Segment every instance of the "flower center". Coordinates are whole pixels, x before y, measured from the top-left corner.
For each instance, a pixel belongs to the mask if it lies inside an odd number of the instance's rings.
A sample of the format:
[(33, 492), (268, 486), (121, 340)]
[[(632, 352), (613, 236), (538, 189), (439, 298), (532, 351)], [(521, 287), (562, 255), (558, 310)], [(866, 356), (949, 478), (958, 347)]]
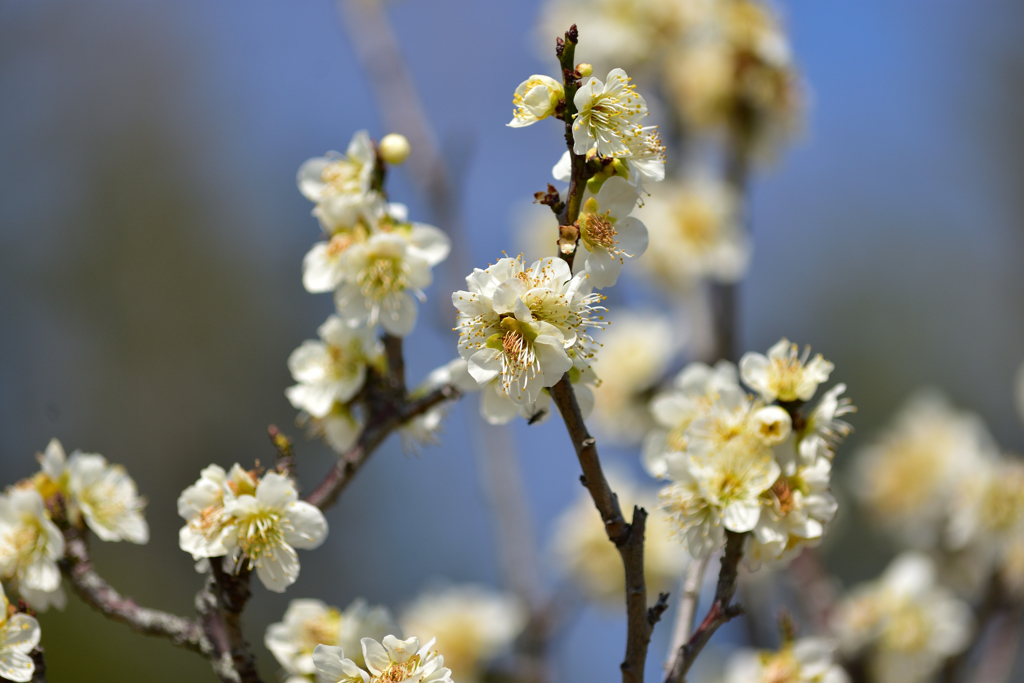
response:
[(610, 251), (620, 251), (615, 249), (617, 232), (610, 217), (610, 212), (606, 211), (603, 216), (595, 213), (586, 214), (581, 231), (585, 240), (590, 244), (601, 247)]
[(780, 656), (771, 659), (765, 663), (761, 681), (761, 683), (794, 683), (800, 680), (799, 675), (799, 666), (791, 654), (785, 653)]
[(419, 655), (415, 655), (404, 663), (394, 663), (387, 669), (381, 673), (377, 680), (381, 683), (399, 683), (410, 677), (419, 664)]
[(792, 511), (795, 507), (795, 497), (789, 483), (784, 477), (780, 477), (772, 486), (770, 490), (771, 495), (774, 499), (778, 510), (781, 514), (785, 515)]
[(401, 259), (387, 256), (373, 256), (366, 267), (361, 270), (357, 276), (357, 281), (364, 297), (373, 302), (380, 302), (392, 293), (402, 291), (408, 287), (407, 269)]
[(358, 341), (353, 341), (344, 347), (327, 345), (327, 350), (331, 360), (331, 375), (336, 380), (356, 375), (364, 363), (361, 347)]
[(243, 520), (239, 520), (239, 544), (252, 563), (258, 564), (261, 558), (274, 555), (276, 549), (284, 545), (284, 532), (279, 514), (268, 510), (260, 510)]
[(330, 194), (335, 195), (350, 193), (357, 193), (361, 191), (359, 179), (362, 169), (362, 163), (346, 158), (329, 163), (321, 172), (321, 180), (326, 184)]
[(188, 526), (194, 531), (200, 534), (206, 539), (210, 539), (221, 531), (224, 527), (226, 523), (222, 515), (223, 505), (219, 504), (205, 508), (197, 515), (189, 521)]
[(312, 652), (318, 644), (336, 645), (338, 640), (340, 621), (340, 614), (335, 610), (331, 610), (324, 617), (311, 619), (303, 623), (301, 634), (302, 645), (305, 650)]

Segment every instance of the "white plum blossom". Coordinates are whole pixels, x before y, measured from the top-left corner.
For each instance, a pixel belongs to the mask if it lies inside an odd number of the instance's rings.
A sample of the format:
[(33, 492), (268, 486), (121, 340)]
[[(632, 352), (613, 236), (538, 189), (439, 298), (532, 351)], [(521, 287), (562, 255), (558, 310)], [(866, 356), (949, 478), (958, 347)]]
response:
[(42, 497), (36, 489), (15, 487), (0, 496), (0, 578), (17, 581), (19, 591), (24, 599), (26, 590), (32, 596), (39, 594), (53, 594), (61, 589), (61, 575), (56, 561), (63, 556), (65, 547), (64, 538), (57, 526), (50, 520)]
[(303, 163), (298, 172), (297, 179), (298, 186), (303, 195), (311, 201), (321, 203), (336, 197), (347, 195), (363, 195), (370, 191), (372, 176), (376, 161), (376, 153), (367, 131), (362, 130), (355, 133), (348, 146), (344, 156), (332, 151), (327, 156), (312, 158)]
[(327, 523), (322, 512), (313, 505), (299, 500), (293, 483), (286, 477), (274, 471), (263, 476), (257, 487), (254, 495), (242, 494), (225, 503), (223, 514), (229, 520), (223, 543), (228, 552), (229, 561), (236, 571), (244, 565), (255, 570), (262, 583), (271, 591), (282, 592), (298, 578), (299, 564), (295, 549), (314, 549), (322, 543), (327, 533)]
[(318, 418), (305, 413), (299, 413), (298, 424), (307, 426), (310, 437), (322, 438), (336, 453), (345, 453), (356, 443), (363, 427), (362, 422), (350, 406), (336, 402), (325, 416)]
[(846, 384), (839, 383), (825, 393), (806, 420), (800, 434), (799, 453), (804, 463), (811, 464), (819, 457), (834, 458), (834, 446), (851, 432), (851, 425), (838, 418), (856, 411), (849, 398), (839, 398), (846, 389)]
[(35, 672), (35, 665), (30, 655), (40, 641), (41, 633), (38, 622), (34, 617), (21, 613), (10, 613), (8, 600), (0, 584), (0, 678), (19, 683), (26, 683), (32, 680)]
[[(451, 402), (443, 402), (400, 426), (399, 431), (405, 452), (416, 453), (422, 445), (438, 445), (437, 435), (441, 430), (444, 419), (451, 407)], [(431, 371), (422, 383), (409, 394), (411, 398), (419, 398), (442, 386), (449, 385), (462, 392), (475, 392), (481, 389), (469, 373), (467, 362), (461, 358), (457, 358)]]
[(324, 418), (331, 410), (336, 402), (345, 404), (356, 395), (364, 384), (368, 364), (373, 364), (381, 355), (383, 349), (372, 328), (351, 328), (338, 316), (332, 314), (318, 330), (321, 341), (308, 340), (292, 353), (288, 360), (288, 365), (296, 384), (286, 390), (287, 397), (293, 406), (317, 418)]
[(140, 545), (149, 541), (149, 528), (142, 514), (146, 501), (138, 496), (136, 485), (123, 466), (109, 464), (102, 455), (74, 452), (68, 462), (68, 488), (70, 500), (93, 532), (103, 541), (117, 541), (126, 540)]
[(259, 479), (236, 464), (229, 474), (215, 464), (203, 470), (199, 481), (185, 490), (178, 501), (178, 512), (188, 523), (180, 531), (179, 546), (195, 558), (228, 557), (226, 566), (237, 572), (243, 565), (254, 570), (267, 588), (275, 592), (282, 592), (297, 579), (300, 565), (295, 549), (314, 549), (322, 543), (327, 534), (327, 524), (322, 512), (314, 506), (299, 500), (293, 483), (281, 474), (272, 471)]
[(576, 92), (574, 99), (577, 112), (572, 125), (575, 154), (584, 155), (592, 148), (596, 148), (597, 154), (604, 157), (617, 157), (631, 154), (630, 143), (644, 133), (640, 122), (648, 114), (646, 100), (637, 93), (625, 71), (617, 68), (610, 71), (605, 82), (591, 76)]
[[(603, 521), (594, 508), (593, 499), (583, 490), (554, 523), (551, 547), (552, 555), (563, 573), (574, 582), (587, 598), (604, 606), (620, 608), (625, 582), (621, 559), (615, 546), (609, 542)], [(639, 485), (614, 470), (609, 475), (609, 484), (618, 496), (622, 511), (628, 517), (636, 504), (650, 512), (646, 522), (644, 553), (645, 584), (652, 593), (665, 592), (674, 590), (688, 562), (686, 552), (674, 537), (673, 528), (664, 510), (658, 508), (655, 492), (642, 489)]]
[(179, 497), (177, 503), (177, 512), (187, 523), (179, 532), (179, 545), (181, 549), (191, 554), (195, 560), (226, 555), (225, 537), (229, 529), (230, 521), (224, 514), (225, 501), (231, 500), (240, 495), (251, 495), (255, 493), (258, 481), (254, 473), (245, 470), (236, 463), (228, 472), (218, 465), (213, 464), (202, 470), (200, 478), (196, 483), (186, 488)]
[(375, 325), (379, 322), (388, 333), (397, 336), (406, 336), (414, 327), (417, 315), (416, 297), (423, 297), (422, 290), (432, 282), (431, 267), (446, 257), (450, 247), (447, 237), (436, 229), (426, 230), (424, 225), (423, 235), (413, 234), (407, 237), (398, 231), (377, 233), (364, 242), (354, 244), (346, 249), (341, 258), (345, 274), (344, 282), (335, 293), (335, 301), (339, 314), (350, 326)]
[(882, 683), (924, 683), (932, 678), (946, 659), (964, 651), (970, 642), (973, 618), (970, 607), (936, 582), (936, 567), (928, 557), (918, 553), (908, 552), (897, 557), (878, 580), (855, 588), (837, 607), (834, 617), (834, 628), (839, 635), (841, 648), (849, 655), (867, 651), (867, 668), (872, 680)]
[(445, 653), (445, 664), (461, 682), (469, 683), (478, 680), (483, 665), (506, 649), (520, 633), (526, 624), (528, 615), (522, 604), (513, 596), (475, 585), (458, 585), (425, 592), (403, 610), (400, 619), (404, 632), (434, 634), (438, 648)]
[(785, 643), (779, 651), (759, 651), (744, 649), (735, 652), (730, 658), (726, 666), (723, 683), (847, 683), (850, 679), (847, 673), (834, 662), (836, 644), (827, 639), (811, 637)]
[(542, 75), (533, 75), (518, 86), (514, 94), (513, 103), (516, 108), (512, 119), (507, 125), (511, 127), (522, 127), (530, 125), (553, 114), (558, 104), (564, 97), (564, 91), (562, 83), (548, 76)]
[(362, 638), (361, 645), (366, 670), (358, 666), (353, 660), (346, 658), (341, 647), (318, 645), (313, 654), (313, 660), (321, 681), (328, 683), (368, 683), (372, 680), (376, 682), (391, 683), (405, 682), (412, 683), (451, 683), (451, 671), (444, 667), (444, 658), (432, 649), (433, 639), (420, 648), (418, 637), (402, 640), (393, 635), (387, 635), (380, 642), (371, 638)]
[(476, 269), (467, 279), (468, 291), (456, 291), (451, 298), (458, 311), (459, 348), (460, 356), (468, 361), (470, 374), (482, 385), (500, 377), (501, 389), (518, 405), (536, 404), (543, 388), (552, 386), (572, 367), (586, 368), (594, 354), (593, 342), (587, 330), (604, 324), (593, 314), (602, 308), (596, 305), (601, 297), (591, 292), (584, 278), (571, 275), (569, 267), (563, 260), (555, 258), (540, 259), (527, 270), (521, 259), (503, 258), (485, 270)]
[(799, 354), (799, 347), (783, 338), (769, 349), (767, 356), (749, 351), (740, 359), (739, 370), (744, 383), (759, 393), (764, 400), (773, 401), (777, 399), (782, 402), (807, 401), (812, 397), (821, 383), (827, 381), (834, 365), (819, 354), (809, 361), (810, 347), (806, 347), (803, 354)]
[(396, 631), (397, 626), (389, 611), (383, 606), (370, 607), (364, 600), (358, 599), (351, 603), (343, 612), (316, 599), (297, 599), (290, 602), (281, 622), (272, 624), (266, 629), (265, 644), (289, 677), (285, 683), (309, 683), (317, 672), (312, 658), (314, 650), (320, 644), (338, 647), (351, 654), (355, 664), (360, 667), (364, 666), (360, 643), (363, 637), (378, 639)]
[(577, 273), (584, 272), (591, 285), (599, 289), (611, 286), (617, 282), (625, 258), (637, 258), (646, 251), (648, 244), (648, 234), (645, 226), (638, 218), (629, 215), (636, 205), (637, 197), (636, 188), (620, 177), (611, 177), (604, 182), (596, 196), (586, 200), (582, 206), (577, 224), (579, 231), (579, 245), (583, 249), (577, 249), (574, 264)]

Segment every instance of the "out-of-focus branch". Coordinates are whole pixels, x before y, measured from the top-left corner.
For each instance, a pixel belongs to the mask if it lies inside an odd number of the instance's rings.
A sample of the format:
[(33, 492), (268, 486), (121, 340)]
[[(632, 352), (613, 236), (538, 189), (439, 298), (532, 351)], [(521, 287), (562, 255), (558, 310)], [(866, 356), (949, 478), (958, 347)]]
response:
[(980, 656), (978, 665), (974, 675), (971, 679), (971, 683), (1008, 683), (1013, 672), (1020, 646), (1022, 610), (1018, 605), (1014, 609), (1007, 610), (993, 627), (994, 632), (990, 634), (987, 644)]
[(85, 532), (74, 525), (64, 528), (65, 544), (65, 556), (60, 562), (61, 571), (69, 581), (74, 591), (84, 602), (113, 620), (127, 625), (137, 632), (167, 638), (176, 645), (207, 656), (211, 650), (211, 643), (204, 634), (202, 627), (194, 620), (165, 612), (140, 606), (134, 599), (122, 595), (106, 582), (95, 570), (89, 554)]
[(46, 665), (43, 648), (37, 646), (30, 654), (34, 664), (34, 670), (31, 683), (46, 683)]
[(581, 480), (588, 490), (604, 522), (607, 536), (615, 545), (621, 557), (625, 573), (627, 620), (627, 641), (625, 658), (620, 666), (623, 683), (643, 683), (647, 652), (653, 628), (667, 607), (668, 594), (662, 594), (656, 604), (648, 610), (644, 570), (643, 546), (647, 512), (638, 506), (634, 508), (631, 522), (625, 522), (616, 495), (611, 489), (603, 473), (595, 440), (587, 431), (570, 379), (566, 375), (551, 388), (551, 395), (566, 425), (583, 472)]
[(314, 490), (306, 497), (306, 501), (323, 509), (333, 504), (344, 489), (373, 452), (393, 431), (406, 422), (425, 413), (442, 402), (460, 397), (460, 392), (452, 386), (445, 385), (413, 401), (385, 402), (370, 406), (370, 416), (355, 445), (341, 456), (334, 467)]
[(732, 599), (736, 591), (739, 562), (741, 558), (746, 534), (726, 531), (726, 546), (721, 562), (721, 567), (714, 600), (703, 621), (690, 638), (676, 653), (675, 660), (665, 679), (665, 683), (681, 683), (696, 659), (718, 628), (743, 612), (741, 606), (732, 604)]
[(223, 564), (224, 558), (212, 558), (206, 584), (196, 597), (196, 608), (203, 629), (212, 645), (212, 650), (208, 655), (218, 676), (223, 683), (262, 683), (256, 668), (254, 655), (244, 637), (241, 625), (241, 614), (251, 594), (249, 589), (250, 573), (247, 567), (242, 567), (237, 574), (224, 571)]
[(689, 639), (692, 633), (704, 577), (710, 557), (705, 557), (691, 562), (688, 568), (683, 582), (679, 605), (665, 668), (669, 670), (674, 664), (676, 653)]
[(276, 469), (280, 472), (294, 479), (295, 474), (294, 451), (291, 441), (274, 425), (268, 426), (268, 435), (272, 444), (275, 448), (277, 452)]

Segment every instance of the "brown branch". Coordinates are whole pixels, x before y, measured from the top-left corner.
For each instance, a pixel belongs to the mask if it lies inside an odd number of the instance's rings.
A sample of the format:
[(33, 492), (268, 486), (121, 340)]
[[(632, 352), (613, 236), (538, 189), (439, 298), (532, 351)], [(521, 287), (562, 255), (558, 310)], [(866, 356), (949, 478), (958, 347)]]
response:
[(167, 638), (176, 645), (208, 657), (212, 647), (199, 623), (194, 620), (165, 612), (140, 606), (134, 599), (120, 594), (103, 579), (95, 570), (88, 551), (86, 536), (82, 530), (72, 525), (64, 528), (65, 544), (65, 556), (60, 562), (61, 571), (69, 581), (74, 591), (84, 602), (113, 620), (127, 625), (137, 632)]
[(224, 558), (210, 558), (210, 570), (206, 585), (196, 598), (196, 608), (207, 636), (214, 645), (214, 653), (210, 657), (216, 673), (224, 683), (262, 683), (257, 671), (254, 654), (244, 637), (241, 622), (241, 614), (251, 595), (249, 586), (251, 575), (247, 567), (241, 567), (237, 573), (225, 571), (223, 566)]
[(387, 365), (387, 380), (391, 393), (395, 396), (404, 399), (406, 394), (405, 371), (403, 352), (403, 338), (385, 334), (383, 340)]
[[(558, 217), (560, 226), (573, 226), (578, 219), (582, 198), (589, 175), (585, 155), (577, 155), (574, 150), (573, 122), (577, 113), (574, 97), (580, 85), (579, 74), (574, 63), (574, 54), (578, 39), (577, 25), (573, 24), (565, 34), (564, 39), (559, 39), (556, 51), (562, 71), (565, 102), (564, 118), (565, 126), (565, 139), (571, 159), (571, 175), (564, 207)], [(574, 249), (567, 253), (560, 248), (559, 255), (572, 267), (575, 253)]]
[(742, 607), (731, 603), (736, 591), (739, 562), (741, 558), (746, 534), (726, 531), (726, 546), (721, 562), (721, 567), (714, 600), (705, 618), (686, 644), (677, 651), (675, 662), (665, 678), (665, 683), (681, 683), (699, 654), (719, 627), (743, 612)]
[(306, 501), (322, 509), (331, 506), (376, 448), (396, 429), (402, 424), (424, 413), (445, 401), (457, 398), (461, 393), (452, 386), (445, 385), (413, 401), (396, 403), (384, 403), (372, 407), (371, 414), (355, 445), (344, 454), (316, 488), (306, 497)]
[(46, 683), (46, 664), (44, 654), (44, 648), (37, 646), (30, 654), (34, 664), (34, 668), (33, 675), (31, 679), (31, 683)]
[(668, 595), (662, 595), (653, 609), (648, 610), (644, 572), (643, 544), (647, 512), (642, 508), (635, 506), (631, 523), (627, 523), (622, 515), (617, 498), (605, 478), (594, 439), (587, 430), (569, 377), (565, 375), (551, 390), (551, 395), (565, 423), (583, 471), (582, 482), (587, 488), (604, 522), (607, 536), (615, 545), (621, 557), (625, 572), (627, 619), (627, 643), (625, 659), (620, 666), (623, 683), (642, 683), (647, 652), (654, 625), (664, 610)]

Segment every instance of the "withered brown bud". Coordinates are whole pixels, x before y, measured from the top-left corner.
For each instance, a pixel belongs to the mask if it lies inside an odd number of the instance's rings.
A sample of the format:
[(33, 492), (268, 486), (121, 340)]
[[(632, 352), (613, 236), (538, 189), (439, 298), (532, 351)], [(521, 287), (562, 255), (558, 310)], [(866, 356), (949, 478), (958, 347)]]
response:
[(576, 225), (564, 225), (559, 228), (560, 232), (560, 236), (558, 240), (559, 249), (562, 254), (569, 255), (575, 252), (577, 243), (579, 236), (579, 230)]

